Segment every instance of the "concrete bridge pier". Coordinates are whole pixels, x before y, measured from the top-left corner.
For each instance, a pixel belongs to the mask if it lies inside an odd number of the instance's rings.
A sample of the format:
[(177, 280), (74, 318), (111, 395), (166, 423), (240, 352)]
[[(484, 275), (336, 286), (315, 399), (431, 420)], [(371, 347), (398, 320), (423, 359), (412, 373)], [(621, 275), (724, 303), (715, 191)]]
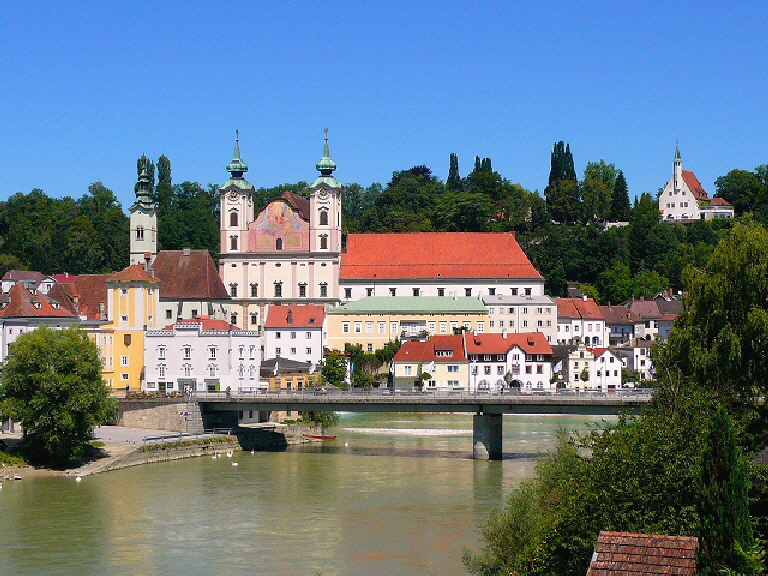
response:
[(473, 458), (477, 459), (492, 460), (497, 460), (502, 458), (502, 420), (503, 416), (500, 414), (477, 414), (473, 416)]

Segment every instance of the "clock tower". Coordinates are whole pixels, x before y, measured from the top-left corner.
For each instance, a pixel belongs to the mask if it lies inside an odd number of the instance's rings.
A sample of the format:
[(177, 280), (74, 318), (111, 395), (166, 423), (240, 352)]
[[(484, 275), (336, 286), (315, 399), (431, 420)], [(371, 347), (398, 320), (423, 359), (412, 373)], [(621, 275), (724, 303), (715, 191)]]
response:
[(332, 174), (336, 167), (335, 162), (330, 158), (328, 143), (328, 129), (325, 128), (323, 155), (316, 167), (320, 174), (309, 187), (310, 199), (310, 252), (317, 253), (338, 255), (341, 251), (341, 204), (344, 187)]
[(232, 161), (225, 167), (231, 176), (220, 188), (220, 206), (221, 254), (228, 254), (246, 252), (247, 232), (249, 223), (253, 221), (254, 208), (253, 203), (255, 188), (243, 176), (248, 170), (248, 166), (241, 160), (239, 145), (239, 135), (236, 130), (236, 144)]

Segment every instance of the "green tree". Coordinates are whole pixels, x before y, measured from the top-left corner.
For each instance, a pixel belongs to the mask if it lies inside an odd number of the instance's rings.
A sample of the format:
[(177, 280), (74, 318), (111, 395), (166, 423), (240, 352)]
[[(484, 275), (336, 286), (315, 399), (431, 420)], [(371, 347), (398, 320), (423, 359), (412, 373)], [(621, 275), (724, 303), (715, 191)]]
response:
[(750, 555), (755, 546), (749, 509), (747, 464), (739, 454), (735, 432), (726, 408), (720, 404), (713, 417), (706, 438), (702, 461), (698, 503), (700, 522), (700, 544), (699, 563), (711, 568), (711, 572), (727, 569), (743, 574), (762, 573), (758, 563)]
[(106, 423), (114, 412), (114, 404), (107, 398), (107, 389), (101, 377), (101, 362), (96, 344), (80, 329), (53, 330), (42, 326), (36, 330), (21, 335), (10, 346), (9, 354), (2, 370), (2, 385), (0, 389), (0, 405), (4, 414), (22, 423), (23, 431), (23, 443), (31, 461), (56, 465), (61, 465), (81, 455), (94, 427)]
[(716, 196), (724, 199), (732, 205), (737, 215), (741, 215), (745, 212), (753, 212), (760, 206), (765, 205), (768, 200), (768, 188), (765, 182), (755, 173), (744, 170), (732, 170), (726, 174), (716, 179), (715, 184), (717, 191)]
[(595, 220), (600, 221), (606, 220), (610, 217), (611, 207), (611, 195), (615, 184), (617, 171), (614, 164), (607, 164), (602, 159), (598, 162), (588, 162), (584, 172), (584, 179), (582, 185), (582, 196), (584, 204), (584, 216), (589, 221)]
[(627, 182), (622, 171), (618, 169), (611, 195), (611, 201), (610, 220), (616, 222), (625, 222), (629, 220), (630, 206)]
[[(91, 262), (87, 267), (82, 264), (76, 265), (83, 273), (97, 273), (123, 269), (128, 261), (130, 240), (129, 235), (129, 219), (124, 213), (121, 205), (114, 193), (100, 182), (96, 182), (89, 185), (88, 192), (77, 203), (82, 215), (86, 216), (92, 224), (95, 232), (93, 239), (95, 244), (94, 251), (100, 252), (100, 259), (96, 259), (96, 253), (91, 255)], [(68, 271), (75, 272), (74, 268)]]
[[(560, 141), (555, 144), (551, 153), (551, 166), (548, 183), (544, 191), (549, 211), (553, 219), (558, 222), (575, 222), (581, 219), (582, 210), (579, 206), (575, 213), (569, 214), (568, 210), (576, 208), (573, 204), (580, 205), (580, 199), (573, 159), (569, 146)], [(568, 182), (573, 184), (563, 186), (562, 182)]]
[(683, 297), (683, 315), (675, 324), (669, 339), (659, 351), (657, 367), (668, 374), (668, 379), (694, 382), (706, 389), (728, 407), (739, 428), (748, 431), (740, 437), (747, 448), (761, 449), (766, 443), (766, 408), (762, 398), (768, 390), (768, 316), (768, 231), (752, 221), (735, 226), (717, 246), (703, 269), (690, 268), (685, 271), (685, 282), (689, 293)]
[(462, 190), (462, 180), (459, 171), (459, 162), (458, 157), (455, 153), (451, 153), (449, 163), (449, 171), (445, 186), (446, 190)]
[(347, 371), (347, 360), (344, 355), (337, 351), (333, 351), (325, 359), (321, 372), (323, 379), (331, 385), (344, 388), (345, 384)]
[(165, 155), (161, 155), (158, 159), (156, 166), (158, 175), (158, 182), (154, 190), (155, 196), (155, 202), (157, 203), (158, 217), (161, 218), (170, 212), (173, 199), (173, 191), (171, 165), (170, 161)]
[(13, 255), (7, 254), (0, 254), (0, 277), (4, 276), (8, 271), (13, 270), (27, 270), (27, 267), (20, 259)]
[(90, 219), (84, 214), (75, 219), (67, 233), (65, 249), (67, 264), (66, 270), (74, 274), (93, 273), (103, 271), (104, 255), (98, 240), (96, 231)]

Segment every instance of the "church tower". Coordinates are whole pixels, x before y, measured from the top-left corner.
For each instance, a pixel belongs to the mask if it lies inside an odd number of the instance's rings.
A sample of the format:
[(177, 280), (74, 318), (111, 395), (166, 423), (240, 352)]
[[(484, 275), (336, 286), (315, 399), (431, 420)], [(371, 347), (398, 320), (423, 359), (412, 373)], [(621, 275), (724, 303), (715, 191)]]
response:
[(310, 199), (310, 252), (339, 255), (341, 251), (341, 205), (344, 187), (333, 175), (336, 165), (329, 155), (328, 136), (328, 129), (325, 128), (323, 155), (315, 167), (321, 173), (309, 187)]
[(150, 187), (150, 179), (145, 169), (143, 170), (137, 181), (136, 199), (130, 210), (130, 265), (141, 264), (147, 269), (151, 267), (157, 254), (157, 206), (152, 198), (152, 191)]
[(253, 221), (254, 210), (253, 203), (255, 187), (246, 180), (243, 175), (248, 171), (248, 166), (241, 160), (239, 145), (239, 134), (236, 130), (236, 144), (232, 161), (226, 167), (231, 177), (220, 187), (220, 206), (221, 254), (247, 253), (247, 232), (249, 224)]

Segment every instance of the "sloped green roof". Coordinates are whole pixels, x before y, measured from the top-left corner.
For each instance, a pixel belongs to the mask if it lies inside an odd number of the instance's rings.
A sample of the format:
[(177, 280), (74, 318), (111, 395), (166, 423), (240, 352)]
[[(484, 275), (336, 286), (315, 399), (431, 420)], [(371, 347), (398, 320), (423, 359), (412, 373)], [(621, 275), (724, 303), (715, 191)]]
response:
[(473, 297), (441, 297), (437, 296), (423, 297), (412, 296), (390, 297), (368, 297), (352, 302), (346, 303), (338, 307), (329, 309), (326, 314), (431, 314), (462, 313), (487, 314), (487, 309), (480, 299)]

